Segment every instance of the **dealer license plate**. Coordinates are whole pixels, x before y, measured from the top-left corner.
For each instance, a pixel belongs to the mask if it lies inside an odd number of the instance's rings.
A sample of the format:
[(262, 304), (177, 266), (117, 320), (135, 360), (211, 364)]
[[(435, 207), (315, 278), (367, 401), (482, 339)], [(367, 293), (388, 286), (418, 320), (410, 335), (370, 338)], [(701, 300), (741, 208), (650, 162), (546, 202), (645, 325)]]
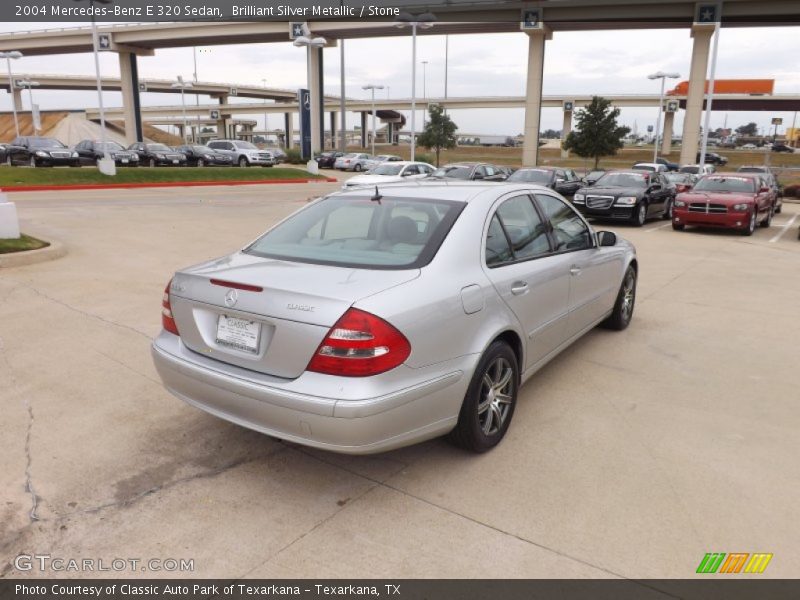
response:
[(173, 159), (172, 162), (173, 164), (177, 164), (179, 163), (179, 159)]
[(261, 327), (260, 323), (244, 319), (232, 317), (225, 315), (219, 315), (216, 339), (218, 344), (239, 350), (256, 354), (258, 349)]
[(123, 164), (127, 164), (129, 163), (129, 159), (121, 159), (121, 163)]

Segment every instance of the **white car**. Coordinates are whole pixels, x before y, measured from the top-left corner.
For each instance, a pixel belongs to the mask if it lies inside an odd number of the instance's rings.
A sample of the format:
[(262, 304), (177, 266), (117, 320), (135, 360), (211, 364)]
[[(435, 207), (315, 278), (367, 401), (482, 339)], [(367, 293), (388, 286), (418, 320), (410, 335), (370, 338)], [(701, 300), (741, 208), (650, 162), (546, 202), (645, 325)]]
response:
[(350, 189), (367, 185), (373, 185), (397, 182), (407, 180), (421, 179), (427, 176), (435, 170), (435, 167), (427, 163), (406, 161), (395, 161), (391, 162), (386, 162), (377, 166), (366, 174), (354, 176), (345, 182), (342, 189)]
[(385, 155), (376, 155), (365, 162), (365, 170), (372, 170), (380, 164), (387, 162), (393, 162), (402, 161), (401, 157), (394, 155), (383, 154)]
[(667, 166), (659, 163), (638, 163), (631, 167), (635, 170), (639, 170), (651, 172), (661, 173), (665, 173), (668, 171)]
[(340, 170), (350, 170), (358, 172), (366, 170), (366, 162), (371, 159), (371, 155), (364, 153), (349, 153), (337, 158), (334, 164), (334, 168)]
[(695, 164), (693, 165), (684, 165), (680, 167), (679, 172), (684, 173), (700, 176), (713, 174), (716, 170), (715, 166), (710, 164), (706, 164), (702, 165)]
[(748, 143), (741, 146), (741, 149), (749, 150), (753, 150), (758, 148), (757, 147), (755, 144), (752, 143)]
[(258, 166), (271, 167), (279, 162), (270, 150), (259, 150), (256, 146), (249, 142), (240, 140), (231, 140), (221, 139), (208, 142), (207, 146), (215, 151), (231, 156), (233, 164), (237, 165), (241, 167)]

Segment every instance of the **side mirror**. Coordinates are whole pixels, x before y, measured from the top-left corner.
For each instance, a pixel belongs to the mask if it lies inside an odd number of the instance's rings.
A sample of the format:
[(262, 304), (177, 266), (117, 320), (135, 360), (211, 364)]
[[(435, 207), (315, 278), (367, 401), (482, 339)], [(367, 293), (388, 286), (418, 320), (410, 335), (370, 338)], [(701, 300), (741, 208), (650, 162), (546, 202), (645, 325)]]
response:
[(599, 246), (606, 247), (615, 246), (617, 242), (617, 236), (614, 232), (608, 231), (601, 231), (597, 233), (597, 238)]

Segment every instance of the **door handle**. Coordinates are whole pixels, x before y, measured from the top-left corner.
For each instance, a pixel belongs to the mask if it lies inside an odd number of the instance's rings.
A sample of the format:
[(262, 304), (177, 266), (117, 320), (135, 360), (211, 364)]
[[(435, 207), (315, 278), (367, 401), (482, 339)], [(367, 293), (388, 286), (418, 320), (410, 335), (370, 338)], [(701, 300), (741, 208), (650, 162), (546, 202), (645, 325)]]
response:
[(572, 265), (570, 269), (570, 273), (572, 276), (576, 276), (580, 275), (581, 271), (581, 270), (578, 266), (574, 265)]
[(527, 293), (528, 289), (528, 284), (523, 281), (517, 281), (512, 284), (511, 291), (512, 295), (521, 295)]

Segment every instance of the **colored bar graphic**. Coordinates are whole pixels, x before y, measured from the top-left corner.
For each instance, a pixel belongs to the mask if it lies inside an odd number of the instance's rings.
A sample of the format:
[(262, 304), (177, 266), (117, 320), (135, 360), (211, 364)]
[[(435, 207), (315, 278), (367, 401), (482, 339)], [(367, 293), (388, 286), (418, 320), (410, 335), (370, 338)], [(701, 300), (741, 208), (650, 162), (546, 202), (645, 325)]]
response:
[(730, 553), (720, 569), (720, 573), (738, 573), (742, 570), (749, 555), (749, 553)]
[(707, 553), (704, 557), (697, 569), (695, 573), (704, 573), (702, 574), (716, 573), (726, 555), (725, 553)]
[(773, 553), (755, 553), (751, 555), (750, 560), (745, 568), (745, 573), (763, 573), (773, 556)]

